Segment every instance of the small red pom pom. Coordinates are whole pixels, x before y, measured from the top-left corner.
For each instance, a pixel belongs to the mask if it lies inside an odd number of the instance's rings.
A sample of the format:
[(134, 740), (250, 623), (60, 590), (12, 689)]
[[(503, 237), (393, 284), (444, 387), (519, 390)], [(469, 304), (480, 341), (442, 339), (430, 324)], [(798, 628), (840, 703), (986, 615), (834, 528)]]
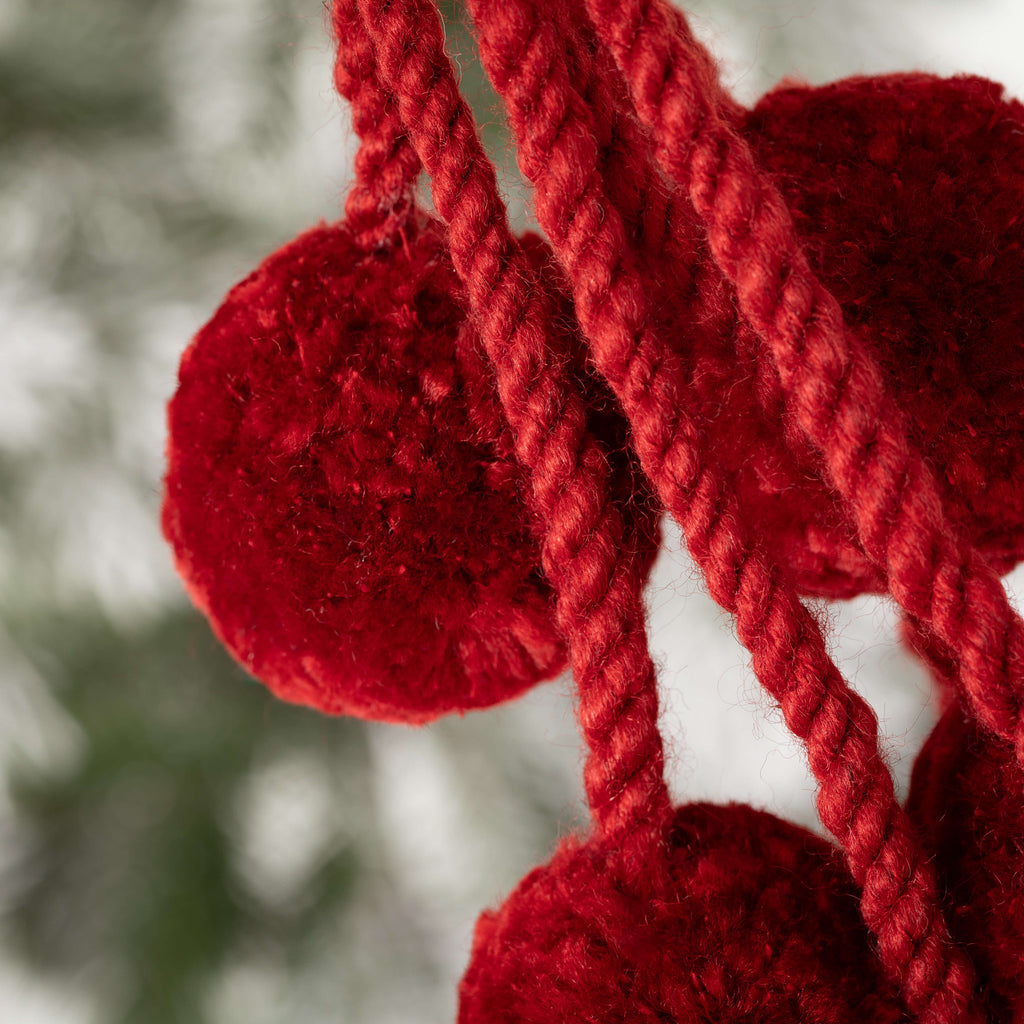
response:
[[(814, 270), (841, 303), (847, 324), (859, 334), (880, 364), (892, 394), (904, 412), (909, 433), (936, 475), (949, 517), (1004, 573), (1024, 556), (1024, 445), (1024, 216), (1024, 105), (1003, 98), (1001, 86), (978, 78), (941, 79), (920, 73), (848, 80), (818, 88), (782, 87), (765, 96), (746, 120), (745, 135), (788, 202)], [(697, 381), (718, 453), (738, 475), (744, 500), (805, 592), (836, 598), (887, 587), (859, 547), (837, 496), (824, 484), (819, 456), (782, 414), (777, 381), (757, 361), (759, 345), (749, 330), (723, 321), (697, 339), (704, 365)]]
[(665, 843), (649, 848), (651, 861), (637, 885), (662, 890), (652, 897), (615, 883), (607, 862), (615, 854), (598, 841), (563, 843), (551, 862), (531, 872), (498, 911), (484, 914), (477, 924), (471, 963), (461, 984), (459, 1024), (556, 1024), (580, 1021), (661, 1024), (705, 1021), (759, 1024), (886, 1022), (903, 1020), (897, 995), (882, 977), (857, 910), (853, 885), (831, 846), (802, 829), (749, 807), (700, 805), (677, 808)]
[(965, 719), (960, 708), (952, 705), (943, 715), (915, 762), (908, 805), (909, 814), (919, 826), (926, 847), (933, 856), (949, 911), (948, 918), (954, 937), (970, 950), (989, 998), (992, 1020), (1024, 1020), (1024, 778), (1011, 745), (982, 732)]
[[(185, 353), (169, 415), (170, 432), (163, 525), (190, 593), (236, 658), (281, 697), (334, 713), (413, 723), (503, 701), (563, 669), (566, 655), (554, 627), (549, 588), (539, 569), (539, 551), (526, 508), (525, 487), (477, 336), (466, 322), (465, 303), (439, 224), (421, 216), (394, 248), (365, 252), (344, 224), (312, 229), (281, 249), (235, 288)], [(657, 549), (657, 514), (649, 498), (631, 503), (633, 542), (648, 567)], [(620, 467), (618, 483), (623, 499), (635, 490), (632, 470)], [(527, 245), (538, 265), (548, 258), (541, 242)], [(607, 410), (594, 420), (601, 430), (613, 429)], [(572, 312), (559, 321), (568, 331)]]

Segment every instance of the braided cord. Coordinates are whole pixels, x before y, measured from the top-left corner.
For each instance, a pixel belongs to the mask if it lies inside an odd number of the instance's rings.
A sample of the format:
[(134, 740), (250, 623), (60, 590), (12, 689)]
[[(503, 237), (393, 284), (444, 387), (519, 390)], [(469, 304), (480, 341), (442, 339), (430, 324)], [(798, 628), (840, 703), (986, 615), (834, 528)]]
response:
[(336, 41), (334, 80), (338, 92), (350, 103), (354, 128), (361, 141), (354, 160), (355, 177), (345, 202), (346, 220), (360, 243), (370, 249), (399, 237), (414, 210), (414, 188), (422, 165), (409, 141), (394, 101), (379, 82), (376, 58), (373, 47), (363, 28), (356, 0), (335, 0), (331, 9), (332, 30)]
[(902, 415), (888, 394), (881, 371), (861, 342), (845, 328), (840, 305), (815, 276), (803, 252), (792, 219), (781, 195), (759, 170), (747, 142), (724, 121), (703, 79), (703, 50), (690, 34), (669, 30), (681, 16), (663, 0), (585, 0), (598, 35), (612, 53), (627, 84), (635, 111), (652, 135), (656, 157), (665, 172), (685, 190), (706, 227), (710, 248), (724, 276), (733, 284), (742, 315), (761, 338), (775, 366), (795, 420), (821, 454), (829, 482), (843, 498), (866, 554), (885, 572), (893, 598), (942, 642), (972, 713), (987, 728), (1016, 746), (1018, 762), (1024, 765), (1024, 623), (1012, 609), (997, 573), (973, 546), (958, 537), (945, 516), (935, 478), (908, 438)]

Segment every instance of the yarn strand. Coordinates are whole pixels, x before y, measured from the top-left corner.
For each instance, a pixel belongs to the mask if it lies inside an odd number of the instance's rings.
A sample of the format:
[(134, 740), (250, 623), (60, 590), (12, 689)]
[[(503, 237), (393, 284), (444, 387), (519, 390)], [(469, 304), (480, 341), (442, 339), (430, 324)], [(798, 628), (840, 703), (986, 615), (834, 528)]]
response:
[(379, 82), (376, 58), (372, 44), (363, 30), (356, 0), (334, 0), (331, 12), (332, 28), (336, 43), (335, 51), (334, 82), (338, 91), (350, 104), (354, 128), (361, 141), (354, 160), (355, 177), (345, 203), (346, 217), (360, 243), (370, 248), (399, 236), (413, 210), (414, 189), (421, 167), (419, 158), (409, 141), (394, 101)]
[(670, 805), (664, 775), (654, 667), (647, 645), (640, 576), (622, 541), (621, 515), (608, 499), (608, 465), (586, 428), (583, 406), (566, 373), (564, 355), (550, 349), (545, 327), (551, 312), (509, 227), (493, 169), (483, 151), (445, 50), (437, 11), (425, 0), (359, 0), (359, 9), (377, 55), (380, 77), (394, 97), (412, 144), (431, 179), (435, 206), (448, 227), (452, 261), (467, 289), (469, 305), (497, 377), (497, 388), (522, 464), (530, 470), (535, 508), (546, 529), (542, 550), (543, 567), (556, 592), (556, 614), (566, 639), (579, 692), (579, 715), (591, 753), (584, 773), (587, 795), (601, 834), (620, 844), (628, 857), (631, 837), (648, 834), (666, 822)]
[[(736, 617), (738, 635), (751, 652), (756, 673), (781, 706), (791, 730), (806, 742), (811, 768), (820, 784), (819, 809), (823, 822), (844, 845), (854, 878), (863, 887), (862, 912), (878, 939), (883, 962), (901, 981), (908, 1006), (925, 1021), (952, 1021), (967, 1018), (974, 987), (968, 962), (952, 945), (936, 896), (935, 881), (895, 795), (890, 774), (878, 750), (877, 722), (869, 706), (851, 691), (828, 656), (821, 631), (758, 538), (749, 532), (726, 477), (710, 458), (700, 427), (689, 411), (682, 363), (653, 329), (639, 264), (643, 259), (609, 194), (624, 165), (646, 185), (643, 142), (627, 118), (615, 114), (610, 87), (601, 83), (595, 67), (579, 67), (589, 49), (558, 11), (529, 0), (470, 0), (485, 67), (506, 104), (519, 145), (524, 173), (537, 184), (536, 212), (572, 282), (578, 314), (597, 367), (613, 388), (630, 422), (636, 450), (661, 499), (680, 524), (713, 597)], [(661, 192), (660, 212), (671, 222), (668, 234), (678, 242), (686, 214), (683, 205)], [(608, 137), (621, 139), (621, 148), (608, 150)], [(575, 78), (565, 52), (576, 54)], [(632, 204), (630, 214), (643, 216), (642, 204)], [(600, 151), (609, 153), (602, 168)]]
[(892, 596), (909, 615), (922, 621), (945, 645), (968, 705), (981, 724), (1016, 746), (1018, 763), (1024, 765), (1024, 623), (1012, 609), (997, 573), (973, 547), (958, 537), (947, 521), (933, 475), (910, 442), (899, 409), (888, 395), (878, 365), (844, 325), (841, 307), (811, 271), (783, 198), (759, 171), (747, 143), (723, 121), (706, 86), (703, 50), (690, 35), (668, 30), (682, 18), (663, 0), (585, 0), (599, 37), (609, 48), (628, 85), (635, 112), (653, 135), (656, 157), (666, 173), (686, 191), (707, 229), (711, 252), (726, 278), (733, 284), (742, 313), (764, 343), (774, 363), (796, 421), (822, 455), (829, 481), (844, 499), (866, 554), (885, 571)]

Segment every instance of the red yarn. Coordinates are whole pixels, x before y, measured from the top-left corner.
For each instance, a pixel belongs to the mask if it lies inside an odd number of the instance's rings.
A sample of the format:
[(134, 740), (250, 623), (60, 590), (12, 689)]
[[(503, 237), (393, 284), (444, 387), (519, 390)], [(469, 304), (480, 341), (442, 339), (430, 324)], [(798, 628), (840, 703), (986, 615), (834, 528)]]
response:
[(492, 383), (474, 334), (465, 327), (460, 287), (448, 261), (443, 232), (424, 218), (406, 234), (406, 246), (366, 253), (346, 225), (312, 229), (279, 251), (236, 288), (183, 356), (178, 390), (170, 406), (164, 527), (190, 591), (236, 658), (280, 696), (325, 710), (391, 721), (423, 722), (443, 713), (494, 704), (561, 670), (565, 654), (550, 619), (550, 589), (539, 573), (539, 554), (521, 496), (523, 480), (490, 393)]
[(443, 45), (443, 35), (437, 11), (428, 0), (358, 1), (377, 56), (381, 80), (395, 96), (411, 141), (431, 179), (435, 207), (447, 223), (453, 263), (466, 288), (470, 309), (496, 376), (497, 392), (514, 438), (517, 457), (530, 473), (534, 509), (544, 529), (542, 560), (546, 576), (555, 588), (557, 624), (566, 638), (580, 699), (579, 716), (591, 754), (584, 774), (588, 800), (602, 834), (615, 838), (624, 865), (642, 858), (647, 835), (659, 831), (668, 813), (654, 669), (647, 644), (640, 572), (623, 547), (621, 511), (609, 500), (607, 459), (586, 431), (582, 403), (565, 370), (566, 354), (550, 344), (543, 328), (552, 313), (543, 293), (533, 286), (525, 254), (510, 233), (491, 164), (484, 154)]
[[(584, 777), (595, 833), (568, 841), (477, 926), (472, 962), (460, 988), (460, 1024), (553, 1024), (557, 1021), (900, 1021), (905, 1007), (926, 1024), (1024, 1017), (1024, 717), (1021, 712), (1024, 624), (1011, 610), (997, 575), (1024, 556), (1021, 279), (1024, 108), (981, 79), (908, 75), (775, 90), (748, 114), (731, 101), (683, 15), (659, 0), (587, 0), (584, 8), (538, 0), (470, 0), (487, 69), (502, 94), (559, 268), (538, 238), (516, 239), (456, 80), (431, 0), (333, 0), (337, 89), (350, 100), (361, 144), (344, 224), (307, 231), (238, 285), (186, 352), (171, 412), (164, 527), (190, 591), (234, 654), (282, 696), (332, 711), (412, 723), (505, 700), (572, 661), (588, 758)], [(642, 469), (678, 523), (715, 599), (732, 614), (759, 678), (807, 749), (822, 818), (846, 856), (797, 827), (746, 807), (669, 806), (641, 588), (657, 545), (656, 509), (626, 449), (622, 410)], [(908, 815), (897, 804), (871, 709), (842, 679), (798, 590), (828, 596), (889, 589), (906, 612), (905, 636), (947, 686), (958, 685), (976, 722), (951, 705), (916, 763)], [(414, 185), (426, 169), (442, 224), (415, 209)], [(977, 954), (981, 989), (958, 941)]]
[[(331, 712), (413, 723), (496, 703), (561, 670), (566, 656), (552, 620), (550, 587), (540, 574), (540, 553), (521, 496), (523, 483), (476, 336), (465, 320), (465, 296), (451, 268), (444, 231), (414, 210), (412, 190), (420, 165), (390, 98), (376, 83), (376, 59), (348, 0), (334, 7), (335, 26), (346, 37), (335, 67), (339, 90), (352, 98), (356, 128), (363, 136), (345, 224), (309, 231), (270, 258), (232, 293), (183, 358), (179, 390), (171, 405), (164, 526), (186, 585), (234, 656), (281, 697)], [(642, 581), (657, 551), (658, 514), (629, 458), (617, 454), (611, 484), (628, 517), (622, 552)], [(548, 343), (565, 354), (581, 384), (586, 372), (570, 305), (560, 293), (546, 245), (530, 237), (524, 241), (533, 286), (544, 289), (551, 309)], [(625, 447), (621, 426), (602, 387), (587, 381), (588, 426), (616, 450)]]
[(735, 290), (742, 313), (763, 341), (779, 373), (791, 415), (821, 455), (831, 484), (845, 500), (865, 552), (886, 574), (888, 588), (907, 613), (924, 620), (955, 656), (960, 686), (985, 727), (1014, 742), (1024, 762), (1024, 717), (1021, 713), (1024, 625), (1011, 609), (996, 572), (975, 549), (954, 534), (944, 514), (935, 477), (907, 438), (903, 415), (888, 394), (882, 373), (856, 334), (846, 329), (838, 302), (816, 278), (804, 254), (785, 203), (773, 185), (759, 172), (749, 147), (720, 117), (706, 87), (702, 51), (692, 38), (668, 31), (678, 15), (662, 0), (586, 0), (599, 36), (613, 52), (641, 121), (651, 130), (657, 156), (667, 173), (686, 189), (707, 229), (711, 252)]
[(955, 935), (972, 951), (984, 979), (991, 1020), (1024, 1021), (1024, 780), (1012, 746), (984, 732), (964, 718), (962, 709), (954, 706), (946, 711), (915, 762), (908, 809), (919, 824), (943, 881), (950, 922)]
[(355, 0), (334, 0), (331, 9), (333, 31), (337, 45), (333, 79), (338, 92), (349, 101), (354, 128), (361, 140), (354, 162), (354, 181), (346, 200), (346, 221), (361, 244), (368, 248), (375, 244), (398, 240), (414, 208), (414, 187), (421, 168), (419, 158), (409, 143), (392, 97), (379, 85), (376, 56), (362, 26)]
[(831, 847), (804, 830), (747, 807), (697, 804), (677, 809), (663, 845), (650, 850), (649, 873), (663, 875), (662, 890), (654, 897), (638, 883), (628, 887), (617, 884), (607, 868), (612, 851), (599, 841), (563, 843), (550, 863), (531, 872), (498, 911), (484, 914), (477, 923), (470, 966), (460, 985), (459, 1024), (554, 1024), (558, 1022), (621, 1022), (660, 1024), (706, 1021), (718, 1024), (883, 1024), (905, 1020), (896, 993), (881, 975), (857, 913), (852, 883)]
[[(878, 752), (876, 718), (864, 702), (851, 693), (828, 657), (819, 629), (746, 521), (690, 407), (683, 367), (653, 327), (639, 265), (651, 274), (661, 253), (640, 250), (631, 238), (651, 242), (639, 229), (627, 234), (604, 187), (621, 169), (600, 166), (596, 122), (610, 115), (596, 103), (607, 96), (580, 71), (573, 82), (564, 53), (587, 54), (586, 43), (566, 46), (557, 35), (567, 27), (549, 14), (549, 6), (520, 0), (478, 0), (470, 5), (481, 37), (481, 55), (496, 88), (507, 102), (524, 172), (537, 184), (537, 213), (573, 283), (578, 315), (597, 365), (617, 395), (633, 429), (634, 445), (663, 502), (683, 527), (691, 552), (705, 573), (712, 596), (736, 615), (739, 637), (751, 649), (759, 679), (780, 703), (792, 731), (807, 740), (811, 767), (822, 786), (818, 803), (823, 821), (842, 842), (863, 892), (863, 915), (878, 936), (883, 960), (905, 986), (908, 1005), (925, 1020), (954, 1020), (970, 1002), (973, 983), (964, 957), (948, 947), (948, 933), (935, 899), (935, 881), (895, 800), (891, 777)], [(628, 119), (616, 123), (624, 142), (630, 134)], [(626, 153), (643, 154), (639, 139)]]
[[(946, 516), (959, 534), (971, 539), (1001, 573), (1024, 557), (1024, 449), (1019, 442), (1024, 433), (1024, 307), (1014, 299), (1024, 267), (1024, 225), (1019, 208), (1024, 179), (1024, 105), (1003, 100), (1001, 87), (981, 79), (906, 74), (852, 79), (819, 88), (788, 86), (769, 93), (749, 116), (744, 130), (762, 169), (772, 175), (786, 201), (815, 273), (841, 303), (845, 321), (882, 369), (890, 393), (904, 414), (909, 438), (934, 473)], [(794, 568), (805, 591), (844, 597), (866, 590), (885, 591), (887, 581), (857, 543), (840, 497), (825, 484), (820, 456), (808, 440), (784, 425), (779, 381), (757, 376), (758, 346), (748, 327), (734, 334), (711, 329), (696, 333), (701, 408), (717, 453), (738, 476), (744, 506), (768, 534), (776, 556)]]

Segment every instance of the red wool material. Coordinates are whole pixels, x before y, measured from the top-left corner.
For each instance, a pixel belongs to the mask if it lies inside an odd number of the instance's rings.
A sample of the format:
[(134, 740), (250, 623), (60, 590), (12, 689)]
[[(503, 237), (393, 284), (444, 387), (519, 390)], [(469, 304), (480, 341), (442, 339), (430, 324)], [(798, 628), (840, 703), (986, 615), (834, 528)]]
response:
[[(170, 406), (164, 529), (193, 598), (237, 660), (281, 697), (323, 710), (382, 720), (421, 723), (445, 713), (494, 705), (563, 670), (566, 656), (551, 615), (551, 591), (539, 568), (540, 552), (523, 499), (524, 480), (493, 394), (494, 381), (465, 314), (465, 302), (438, 225), (422, 216), (398, 247), (366, 252), (344, 225), (314, 228), (280, 250), (235, 288), (183, 357), (178, 391)], [(657, 549), (657, 513), (622, 458), (614, 484), (633, 512), (630, 545), (646, 573)], [(622, 446), (622, 433), (599, 390), (593, 388), (596, 427)], [(538, 268), (549, 260), (543, 242), (527, 240)], [(562, 305), (561, 330), (571, 328), (571, 309)]]
[[(955, 1019), (972, 1000), (973, 981), (969, 963), (951, 944), (936, 897), (935, 879), (893, 791), (891, 775), (878, 750), (877, 722), (868, 705), (848, 688), (829, 656), (822, 633), (737, 503), (730, 474), (723, 472), (695, 414), (683, 367), (664, 339), (698, 318), (692, 307), (673, 305), (674, 289), (657, 287), (666, 258), (686, 254), (684, 233), (691, 219), (643, 173), (644, 140), (614, 106), (615, 85), (590, 56), (586, 26), (572, 25), (571, 15), (534, 0), (475, 0), (472, 6), (485, 67), (508, 106), (524, 173), (537, 183), (537, 215), (572, 280), (578, 315), (596, 364), (619, 398), (633, 431), (634, 446), (663, 503), (684, 529), (688, 547), (704, 574), (711, 596), (735, 616), (737, 635), (750, 650), (759, 681), (778, 703), (792, 732), (806, 742), (810, 768), (819, 783), (818, 806), (821, 820), (841, 843), (861, 893), (862, 917), (877, 937), (882, 963), (904, 985), (907, 1006), (929, 1021)], [(697, 293), (717, 300), (707, 313), (735, 319), (706, 263), (692, 268)], [(623, 180), (635, 182), (644, 199), (638, 203)], [(580, 38), (562, 41), (557, 34), (576, 28)]]
[(690, 33), (672, 32), (680, 16), (665, 0), (585, 0), (599, 39), (613, 54), (640, 122), (649, 130), (656, 158), (670, 179), (685, 191), (704, 225), (713, 261), (735, 290), (738, 309), (759, 338), (764, 357), (777, 371), (791, 420), (819, 452), (832, 486), (841, 496), (864, 551), (886, 575), (888, 591), (910, 617), (920, 619), (952, 655), (957, 686), (982, 724), (1014, 744), (1024, 765), (1024, 620), (1012, 610), (995, 568), (951, 524), (942, 505), (941, 489), (920, 451), (910, 442), (904, 416), (890, 394), (882, 370), (856, 332), (847, 329), (839, 302), (815, 275), (784, 199), (772, 179), (760, 169), (749, 145), (717, 107), (717, 97), (706, 81), (706, 57)]
[(579, 721), (590, 752), (583, 775), (587, 799), (602, 836), (615, 839), (623, 859), (660, 827), (670, 808), (658, 714), (656, 675), (647, 639), (642, 576), (625, 540), (624, 507), (612, 498), (607, 451), (587, 428), (584, 398), (570, 372), (571, 360), (547, 327), (556, 313), (544, 292), (532, 286), (528, 257), (511, 232), (493, 168), (482, 147), (471, 112), (460, 93), (437, 10), (429, 0), (357, 0), (366, 36), (376, 52), (381, 84), (393, 95), (410, 142), (431, 179), (433, 204), (449, 229), (450, 252), (496, 379), (496, 391), (514, 440), (517, 458), (529, 473), (532, 507), (543, 527), (542, 566), (555, 591), (554, 618), (567, 642), (579, 700)]
[(897, 994), (882, 975), (856, 908), (855, 888), (832, 847), (805, 830), (745, 806), (694, 804), (676, 809), (662, 844), (651, 845), (643, 879), (624, 886), (609, 869), (609, 849), (599, 841), (565, 841), (551, 861), (528, 875), (499, 910), (483, 914), (476, 927), (471, 962), (461, 984), (458, 1024), (555, 1024), (559, 1022), (662, 1024), (794, 1024), (888, 1024), (906, 1020)]
[[(702, 1021), (767, 1024), (965, 1024), (1024, 1019), (1024, 632), (998, 577), (1024, 558), (1024, 216), (1024, 107), (987, 80), (910, 74), (848, 80), (819, 88), (785, 83), (747, 112), (728, 96), (681, 11), (660, 0), (469, 0), (484, 65), (504, 103), (546, 241), (515, 237), (429, 0), (333, 0), (336, 87), (350, 101), (360, 145), (344, 222), (307, 231), (238, 285), (185, 353), (172, 406), (163, 524), (188, 590), (236, 658), (281, 697), (329, 712), (414, 724), (499, 703), (571, 665), (577, 687), (591, 832), (565, 841), (500, 907), (481, 916), (460, 993), (459, 1024), (695, 1024)], [(807, 751), (821, 820), (838, 844), (739, 804), (671, 806), (642, 589), (657, 548), (660, 507), (675, 517), (710, 593), (731, 615), (759, 680)], [(866, 591), (890, 593), (905, 611), (904, 635), (942, 681), (945, 714), (916, 763), (908, 808), (898, 803), (873, 712), (830, 659), (826, 627), (799, 596), (846, 597)], [(437, 219), (415, 208), (419, 172), (428, 174)]]
[[(945, 515), (1003, 573), (1024, 557), (1024, 305), (1017, 298), (1024, 269), (1024, 220), (1019, 213), (1024, 180), (1024, 105), (1004, 98), (1002, 87), (982, 79), (907, 74), (853, 79), (818, 88), (786, 86), (769, 93), (748, 116), (743, 130), (763, 170), (770, 173), (786, 201), (814, 271), (842, 305), (844, 320), (882, 368), (889, 391), (905, 418), (909, 438), (924, 456), (938, 483)], [(778, 375), (759, 370), (759, 343), (742, 321), (730, 332), (728, 322), (680, 338), (684, 346), (697, 345), (695, 385), (717, 454), (736, 476), (744, 504), (805, 592), (836, 598), (887, 590), (886, 578), (861, 548), (841, 497), (830, 487), (819, 452), (787, 418)]]
[(972, 953), (986, 982), (991, 1021), (1024, 1021), (1024, 775), (1016, 763), (1013, 746), (983, 732), (955, 706), (945, 712), (915, 762), (908, 807), (934, 859), (945, 888), (944, 896), (953, 933)]

